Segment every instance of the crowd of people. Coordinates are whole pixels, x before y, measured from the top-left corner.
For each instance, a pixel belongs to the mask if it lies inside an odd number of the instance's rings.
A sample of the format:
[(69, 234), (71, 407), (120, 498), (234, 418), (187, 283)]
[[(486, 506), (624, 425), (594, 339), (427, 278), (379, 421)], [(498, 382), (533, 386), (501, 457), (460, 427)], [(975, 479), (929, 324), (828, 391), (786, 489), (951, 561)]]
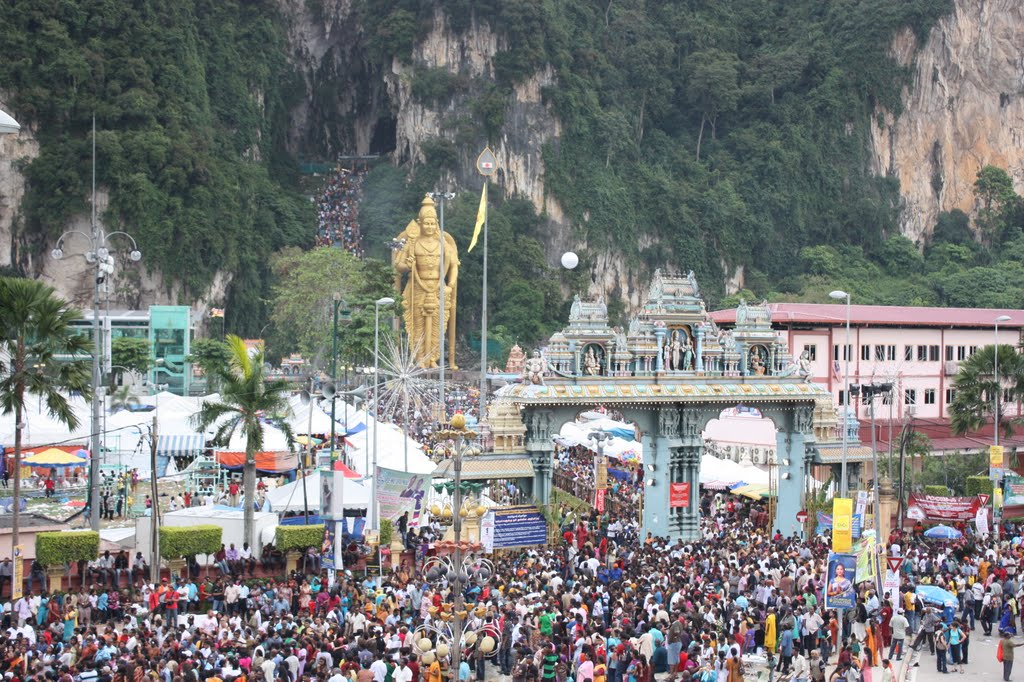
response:
[(356, 255), (362, 256), (363, 250), (358, 218), (358, 206), (361, 198), (362, 184), (365, 173), (363, 168), (346, 169), (339, 166), (334, 172), (327, 176), (321, 191), (316, 200), (318, 222), (316, 245), (342, 248)]
[[(624, 461), (614, 458), (607, 458), (607, 491), (603, 502), (608, 513), (623, 517), (633, 518), (638, 514), (643, 493), (643, 469), (638, 463)], [(582, 500), (589, 502), (595, 501), (595, 452), (581, 445), (568, 447), (556, 446), (556, 457), (559, 463), (555, 470), (556, 486)]]
[[(971, 670), (974, 639), (998, 636), (1006, 680), (1012, 668), (1024, 589), (1015, 572), (1024, 553), (1009, 526), (1003, 540), (970, 536), (955, 543), (940, 543), (897, 530), (885, 541), (890, 555), (904, 557), (898, 600), (874, 593), (873, 582), (859, 585), (855, 607), (840, 614), (824, 607), (830, 539), (826, 534), (803, 540), (770, 532), (763, 504), (705, 490), (701, 498), (702, 539), (690, 543), (640, 535), (635, 515), (563, 512), (560, 543), (493, 556), (494, 573), (481, 580), (461, 583), (470, 633), (457, 671), (450, 656), (437, 656), (437, 629), (446, 633), (457, 586), (444, 574), (427, 577), (419, 561), (379, 576), (339, 573), (334, 583), (320, 567), (316, 548), (303, 570), (280, 578), (252, 577), (257, 560), (248, 547), (223, 549), (212, 568), (193, 567), (152, 584), (142, 555), (105, 555), (85, 568), (82, 589), (46, 591), (35, 569), (25, 597), (3, 603), (0, 669), (6, 680), (213, 682), (440, 682), (449, 675), (461, 682), (504, 676), (514, 682), (650, 682), (660, 673), (685, 682), (736, 682), (766, 672), (799, 682), (830, 680), (891, 682), (898, 661), (935, 666), (937, 671)], [(594, 462), (570, 448), (562, 451), (556, 467), (584, 479)], [(929, 604), (915, 593), (918, 585), (939, 585), (954, 595), (955, 603)], [(263, 571), (283, 575), (283, 565), (266, 563), (274, 548), (264, 547)], [(10, 561), (0, 562), (0, 595), (9, 584)], [(621, 481), (619, 496), (639, 488), (639, 480)], [(478, 644), (486, 634), (496, 643), (491, 653)]]

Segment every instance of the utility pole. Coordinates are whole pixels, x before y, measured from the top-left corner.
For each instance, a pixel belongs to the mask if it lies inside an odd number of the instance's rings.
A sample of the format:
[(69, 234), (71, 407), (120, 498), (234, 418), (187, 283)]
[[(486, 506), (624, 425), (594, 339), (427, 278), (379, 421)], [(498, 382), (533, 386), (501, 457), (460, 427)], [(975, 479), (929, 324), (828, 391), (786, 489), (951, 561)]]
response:
[(151, 510), (152, 553), (150, 571), (150, 582), (154, 585), (160, 585), (160, 553), (159, 530), (159, 515), (160, 517), (158, 490), (157, 461), (158, 439), (158, 410), (155, 410), (152, 423), (150, 443), (151, 447), (151, 497), (152, 501)]

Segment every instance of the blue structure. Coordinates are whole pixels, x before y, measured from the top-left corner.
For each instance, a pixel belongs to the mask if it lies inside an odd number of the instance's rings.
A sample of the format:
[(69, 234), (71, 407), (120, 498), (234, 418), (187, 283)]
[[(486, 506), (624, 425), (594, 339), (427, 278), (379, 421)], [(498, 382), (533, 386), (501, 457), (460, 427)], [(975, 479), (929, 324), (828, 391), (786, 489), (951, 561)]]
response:
[[(796, 517), (802, 506), (811, 466), (818, 461), (818, 442), (825, 429), (815, 427), (815, 415), (833, 404), (827, 390), (809, 381), (807, 368), (792, 359), (786, 346), (772, 328), (768, 305), (749, 305), (741, 301), (734, 330), (720, 331), (707, 313), (694, 275), (668, 276), (656, 271), (645, 302), (626, 332), (610, 327), (604, 302), (574, 299), (568, 327), (552, 336), (545, 353), (543, 379), (506, 387), (499, 394), (521, 408), (526, 429), (525, 446), (535, 469), (533, 496), (542, 504), (550, 502), (553, 437), (563, 423), (573, 420), (580, 411), (600, 406), (618, 413), (638, 427), (644, 450), (645, 481), (642, 531), (673, 539), (692, 540), (700, 536), (699, 466), (705, 447), (702, 434), (708, 422), (719, 417), (723, 409), (741, 404), (755, 408), (777, 428), (774, 468), (778, 481), (775, 528), (785, 535), (804, 532)], [(689, 483), (689, 500), (686, 506), (669, 507), (672, 483)]]

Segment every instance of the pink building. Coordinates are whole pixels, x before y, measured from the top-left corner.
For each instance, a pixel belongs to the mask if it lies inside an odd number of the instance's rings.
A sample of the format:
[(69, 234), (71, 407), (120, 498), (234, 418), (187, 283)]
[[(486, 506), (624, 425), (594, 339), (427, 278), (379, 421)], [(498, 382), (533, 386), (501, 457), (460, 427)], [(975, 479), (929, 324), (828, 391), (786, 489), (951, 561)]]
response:
[[(998, 324), (998, 343), (1020, 346), (1024, 329), (1024, 310), (977, 309), (850, 305), (850, 346), (844, 355), (846, 304), (770, 303), (773, 325), (788, 344), (795, 359), (806, 350), (810, 357), (813, 381), (828, 386), (839, 406), (845, 403), (844, 388), (845, 359), (849, 357), (850, 384), (894, 383), (894, 399), (876, 398), (875, 409), (880, 449), (888, 449), (889, 418), (900, 425), (906, 416), (914, 419), (915, 428), (930, 437), (936, 452), (977, 451), (988, 447), (992, 428), (964, 437), (954, 437), (949, 431), (949, 406), (956, 394), (952, 386), (960, 362), (984, 346), (996, 342), (995, 319), (1004, 315), (1011, 319)], [(870, 443), (869, 407), (857, 400), (856, 411), (862, 426), (861, 442)], [(716, 323), (729, 328), (735, 323), (735, 308), (711, 313)], [(1002, 442), (1010, 449), (1019, 448), (1024, 453), (1024, 440), (1019, 437)], [(1020, 404), (1005, 407), (1009, 414), (1020, 414)]]

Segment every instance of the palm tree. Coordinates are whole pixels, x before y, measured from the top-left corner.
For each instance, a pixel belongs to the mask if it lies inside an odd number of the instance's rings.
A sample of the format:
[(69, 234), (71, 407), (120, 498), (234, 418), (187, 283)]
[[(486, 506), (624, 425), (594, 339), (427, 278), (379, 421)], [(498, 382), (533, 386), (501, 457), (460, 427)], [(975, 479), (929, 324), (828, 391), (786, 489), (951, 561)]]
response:
[(82, 313), (54, 294), (54, 290), (41, 282), (18, 278), (0, 277), (0, 406), (4, 415), (13, 414), (15, 419), (13, 516), (12, 521), (12, 544), (18, 544), (20, 527), (21, 451), (26, 396), (36, 396), (45, 404), (50, 417), (64, 424), (71, 430), (77, 428), (79, 420), (68, 403), (66, 392), (79, 392), (88, 398), (92, 396), (90, 363), (83, 358), (93, 351), (93, 344), (88, 338), (74, 333), (70, 327), (71, 322), (80, 318)]
[(982, 348), (961, 364), (953, 383), (956, 395), (950, 407), (952, 431), (959, 435), (978, 430), (993, 417), (994, 398), (999, 400), (999, 427), (1004, 435), (1012, 436), (1014, 424), (1021, 422), (1018, 417), (1008, 418), (1003, 407), (1004, 401), (1002, 393), (1006, 390), (1012, 402), (1024, 397), (1024, 358), (1012, 345), (998, 345), (999, 381), (1003, 392), (998, 390), (994, 372), (995, 346), (990, 345)]
[(130, 385), (126, 385), (114, 390), (110, 395), (109, 414), (115, 414), (121, 411), (130, 409), (140, 404), (139, 398), (134, 394)]
[(284, 431), (290, 448), (295, 443), (290, 426), (283, 418), (289, 408), (287, 396), (291, 386), (285, 380), (267, 380), (264, 373), (264, 355), (262, 348), (251, 354), (240, 337), (228, 334), (226, 341), (231, 351), (230, 364), (217, 370), (221, 389), (219, 402), (204, 402), (198, 413), (191, 418), (195, 426), (203, 431), (215, 425), (214, 441), (225, 446), (238, 429), (246, 440), (245, 462), (243, 472), (244, 506), (244, 535), (247, 542), (254, 548), (254, 532), (255, 454), (262, 450), (264, 437), (264, 420)]

